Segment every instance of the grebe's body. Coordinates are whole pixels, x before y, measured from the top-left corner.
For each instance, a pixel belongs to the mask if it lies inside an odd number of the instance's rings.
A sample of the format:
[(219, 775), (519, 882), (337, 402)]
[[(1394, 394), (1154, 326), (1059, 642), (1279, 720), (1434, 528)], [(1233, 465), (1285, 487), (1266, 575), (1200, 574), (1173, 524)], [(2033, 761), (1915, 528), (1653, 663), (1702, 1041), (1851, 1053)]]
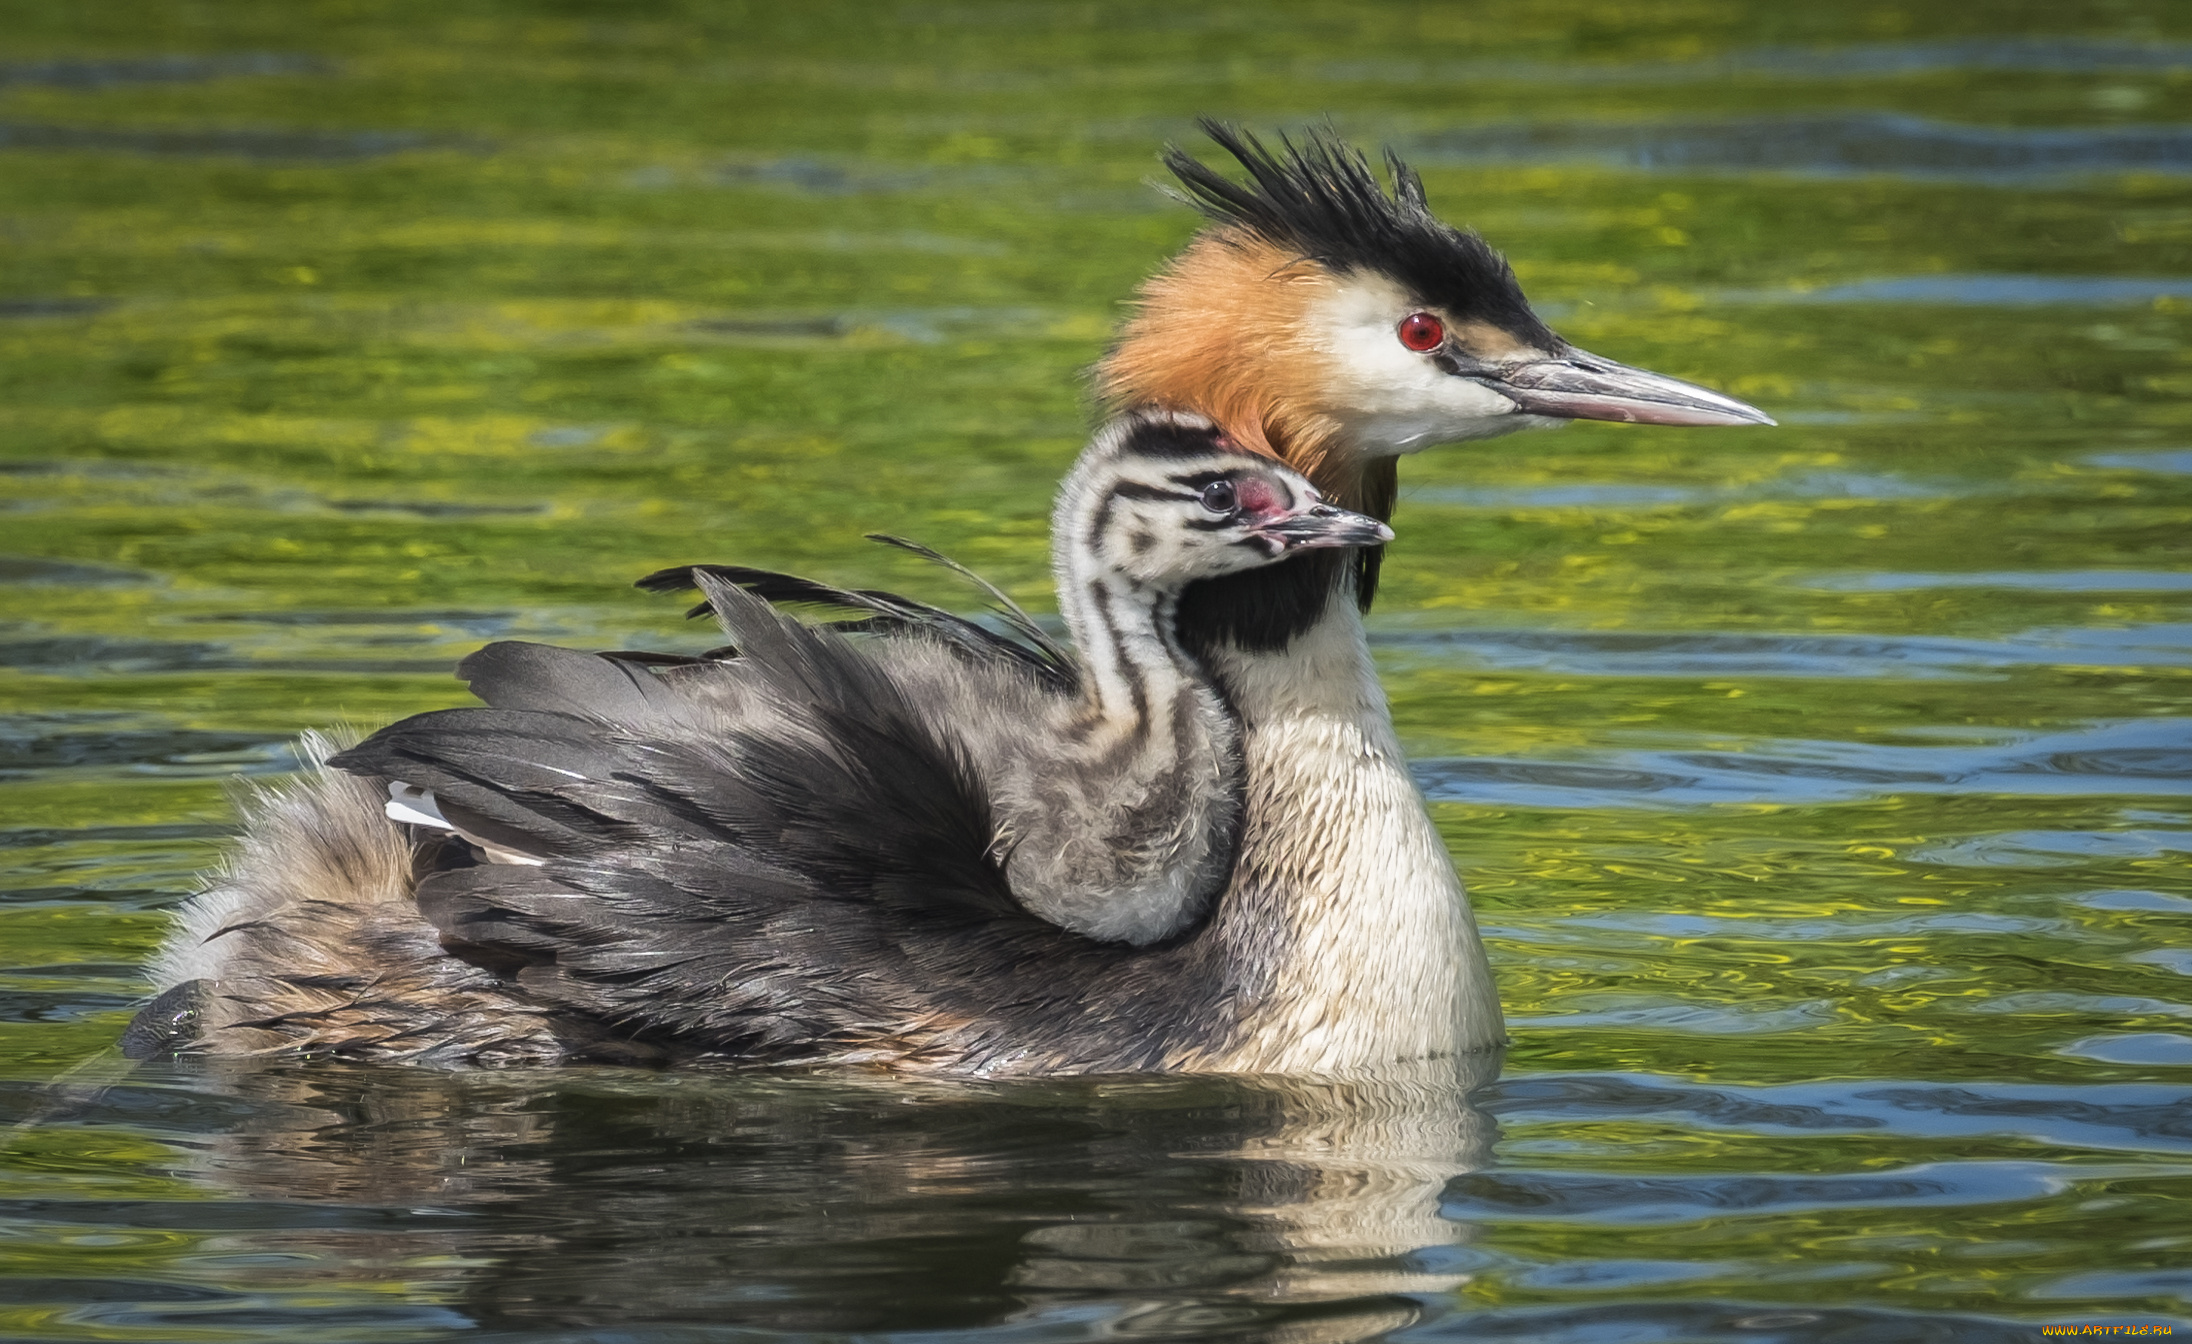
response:
[[(578, 735), (586, 769), (620, 779), (645, 820), (586, 806), (554, 773), (513, 764), (522, 733), (464, 747), (431, 716), (385, 732), (338, 762), (433, 792), (445, 822), (518, 862), (436, 869), (434, 844), (413, 847), (379, 817), (379, 791), (326, 772), (258, 805), (230, 881), (190, 909), (161, 966), (165, 993), (132, 1029), (139, 1049), (178, 1039), (207, 1050), (308, 1049), (479, 1062), (709, 1055), (755, 1062), (869, 1062), (987, 1074), (1189, 1070), (1348, 1073), (1497, 1046), (1504, 1038), (1495, 988), (1460, 882), (1405, 765), (1362, 633), (1380, 551), (1313, 551), (1271, 566), (1195, 579), (1166, 610), (1147, 660), (1114, 640), (1098, 660), (1142, 669), (1144, 691), (1183, 667), (1176, 750), (1141, 760), (1140, 810), (1108, 833), (1082, 792), (1043, 801), (1048, 757), (1031, 757), (1017, 783), (918, 788), (891, 806), (938, 810), (928, 841), (842, 808), (817, 784), (798, 807), (730, 823), (705, 798), (735, 771), (661, 750), (663, 733)], [(1100, 389), (1129, 425), (1157, 412), (1207, 416), (1226, 440), (1292, 465), (1337, 503), (1383, 519), (1394, 504), (1397, 457), (1431, 445), (1582, 418), (1677, 424), (1771, 423), (1756, 410), (1708, 390), (1575, 351), (1539, 322), (1498, 254), (1429, 214), (1421, 184), (1395, 159), (1389, 197), (1357, 154), (1320, 136), (1277, 156), (1225, 127), (1208, 126), (1252, 178), (1236, 185), (1175, 151), (1168, 162), (1214, 223), (1144, 291), (1141, 309), (1098, 370)], [(868, 845), (864, 884), (814, 900), (695, 903), (766, 850), (816, 890), (834, 857)], [(1026, 855), (1024, 902), (998, 881), (875, 880), (938, 836), (959, 856)], [(1103, 725), (1148, 711), (1125, 681), (1070, 709), (1061, 740), (1143, 749)], [(735, 588), (716, 583), (710, 600), (748, 644), (806, 640)], [(474, 685), (492, 705), (568, 704), (581, 685), (482, 679)], [(911, 664), (950, 672), (953, 658), (886, 602), (876, 628), (905, 632)], [(204, 960), (234, 927), (256, 945), (251, 985)], [(1061, 588), (1061, 605), (1084, 631), (1102, 630), (1111, 599)], [(1195, 797), (1160, 803), (1181, 762), (1216, 771)], [(973, 802), (1011, 823), (969, 848)], [(1107, 834), (1160, 837), (1173, 802), (1176, 837), (1121, 851)], [(945, 779), (927, 765), (859, 788)], [(983, 671), (942, 695), (984, 696)]]
[[(333, 758), (335, 768), (393, 786), (388, 814), (417, 824), (422, 845), (360, 811), (378, 795), (330, 777), (264, 804), (239, 867), (191, 908), (159, 974), (166, 991), (145, 1029), (186, 1016), (189, 1048), (472, 1061), (710, 1057), (769, 1063), (879, 1063), (1000, 1073), (1222, 1067), (1243, 1042), (1238, 1007), (1267, 999), (1283, 924), (1254, 902), (1204, 921), (1243, 839), (1244, 747), (1232, 708), (1177, 632), (1176, 601), (1187, 584), (1263, 566), (1296, 552), (1387, 540), (1381, 523), (1326, 506), (1294, 472), (1230, 445), (1201, 417), (1142, 411), (1107, 425), (1062, 489), (1053, 549), (1077, 659), (1043, 640), (1021, 645), (889, 595), (850, 593), (748, 570), (689, 570), (735, 642), (736, 656), (648, 664), (532, 645), (491, 645), (462, 668), (487, 708), (418, 715)], [(865, 609), (868, 641), (808, 628), (779, 615), (746, 588)]]

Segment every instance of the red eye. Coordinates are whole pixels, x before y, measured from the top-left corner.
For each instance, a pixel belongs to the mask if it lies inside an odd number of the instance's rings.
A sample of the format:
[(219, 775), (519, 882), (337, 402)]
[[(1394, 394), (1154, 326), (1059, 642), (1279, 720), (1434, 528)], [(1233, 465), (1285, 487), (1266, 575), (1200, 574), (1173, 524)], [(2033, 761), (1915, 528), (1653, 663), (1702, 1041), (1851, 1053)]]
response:
[(1398, 335), (1402, 344), (1412, 351), (1428, 352), (1439, 347), (1445, 341), (1445, 328), (1439, 319), (1427, 312), (1416, 312), (1404, 318), (1398, 328)]

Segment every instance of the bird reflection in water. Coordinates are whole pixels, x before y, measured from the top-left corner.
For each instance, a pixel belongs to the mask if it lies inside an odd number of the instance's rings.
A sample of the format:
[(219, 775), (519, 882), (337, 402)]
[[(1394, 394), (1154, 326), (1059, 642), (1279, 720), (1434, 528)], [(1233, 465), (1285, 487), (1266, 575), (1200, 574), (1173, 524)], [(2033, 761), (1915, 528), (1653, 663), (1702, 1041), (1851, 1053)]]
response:
[(1444, 1184), (1489, 1162), (1497, 1126), (1468, 1096), (1497, 1075), (1498, 1056), (1479, 1055), (1358, 1082), (1182, 1077), (945, 1084), (863, 1076), (600, 1070), (472, 1073), (207, 1060), (149, 1066), (101, 1102), (177, 1141), (198, 1200), (166, 1205), (169, 1225), (206, 1231), (191, 1257), (232, 1286), (240, 1274), (265, 1301), (367, 1284), (484, 1329), (614, 1328), (683, 1338), (692, 1326), (824, 1332), (1039, 1326), (1046, 1340), (1123, 1332), (1149, 1337), (1350, 1340), (1406, 1325), (1431, 1309), (1410, 1295), (1445, 1293), (1467, 1280), (1469, 1227), (1439, 1216)]

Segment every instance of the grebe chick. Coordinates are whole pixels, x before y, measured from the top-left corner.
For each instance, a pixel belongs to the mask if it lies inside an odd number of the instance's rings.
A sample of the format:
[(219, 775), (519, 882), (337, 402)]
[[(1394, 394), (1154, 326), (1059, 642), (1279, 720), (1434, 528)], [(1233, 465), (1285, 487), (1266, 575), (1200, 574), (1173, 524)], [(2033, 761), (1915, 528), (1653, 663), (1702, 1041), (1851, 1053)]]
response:
[[(1309, 550), (1380, 542), (1392, 534), (1376, 521), (1327, 506), (1295, 472), (1233, 446), (1198, 416), (1158, 412), (1126, 416), (1101, 431), (1061, 489), (1053, 547), (1062, 605), (1081, 656), (1014, 650), (951, 616), (883, 595), (805, 588), (891, 613), (890, 638), (861, 641), (787, 620), (751, 592), (797, 584), (780, 576), (698, 567), (689, 571), (735, 642), (736, 656), (659, 666), (531, 645), (492, 645), (463, 666), (487, 708), (432, 712), (396, 724), (332, 760), (336, 768), (396, 785), (389, 813), (463, 836), (494, 862), (420, 848), (403, 867), (407, 900), (391, 900), (385, 853), (376, 890), (330, 897), (325, 860), (285, 888), (277, 864), (251, 861), (340, 832), (329, 820), (265, 810), (230, 881), (192, 902), (159, 965), (164, 992), (133, 1031), (134, 1045), (230, 1053), (278, 1051), (461, 1062), (710, 1056), (760, 1063), (882, 1062), (984, 1072), (1149, 1068), (1228, 1026), (1204, 1001), (1223, 986), (1178, 945), (1227, 878), (1241, 825), (1239, 737), (1227, 706), (1173, 629), (1181, 589)], [(356, 794), (335, 788), (345, 827), (359, 829)], [(1125, 1002), (1084, 1021), (1083, 997)], [(1170, 937), (1139, 963), (1134, 946)], [(358, 908), (383, 916), (362, 934)]]
[[(758, 755), (739, 774), (786, 771), (785, 750), (861, 753), (865, 733), (901, 734), (903, 726), (868, 721), (878, 704), (909, 717), (970, 769), (990, 813), (991, 850), (1015, 901), (1054, 923), (1097, 938), (1145, 945), (1176, 933), (1200, 916), (1227, 877), (1239, 828), (1241, 769), (1233, 714), (1179, 641), (1174, 612), (1188, 584), (1265, 566), (1301, 550), (1369, 545), (1391, 538), (1381, 523), (1324, 506), (1313, 487), (1289, 469), (1229, 445), (1204, 418), (1158, 411), (1130, 416), (1102, 428), (1060, 487), (1052, 522), (1055, 592), (1077, 655), (1055, 644), (995, 589), (1024, 643), (1006, 642), (948, 614), (889, 595), (850, 592), (764, 571), (708, 565), (670, 569), (641, 582), (658, 591), (700, 585), (742, 657), (639, 669), (601, 656), (537, 645), (495, 644), (466, 660), (459, 672), (492, 708), (573, 713), (628, 729), (642, 725), (740, 743)], [(541, 863), (559, 851), (524, 826), (478, 811), (403, 773), (408, 758), (452, 767), (437, 735), (489, 732), (473, 710), (397, 724), (348, 758), (394, 778), (391, 818), (451, 829), (498, 862)], [(839, 626), (903, 636), (854, 648), (786, 625), (755, 598), (861, 607), (868, 617)], [(508, 785), (487, 758), (478, 764), (492, 796)]]

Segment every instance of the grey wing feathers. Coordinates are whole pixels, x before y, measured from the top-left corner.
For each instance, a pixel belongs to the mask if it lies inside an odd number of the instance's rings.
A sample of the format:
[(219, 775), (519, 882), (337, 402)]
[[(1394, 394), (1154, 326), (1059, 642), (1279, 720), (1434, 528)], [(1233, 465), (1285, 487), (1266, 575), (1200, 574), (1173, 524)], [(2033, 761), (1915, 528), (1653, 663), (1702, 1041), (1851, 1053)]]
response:
[(506, 709), (458, 709), (427, 713), (403, 720), (329, 761), (336, 768), (402, 781), (431, 791), (445, 815), (468, 831), (543, 856), (579, 857), (677, 833), (689, 827), (684, 818), (661, 805), (642, 771), (656, 763), (644, 749), (607, 731), (602, 721), (562, 712)]
[[(520, 648), (477, 659), (489, 708), (443, 711), (402, 721), (333, 760), (337, 767), (430, 788), (443, 806), (547, 859), (540, 867), (484, 865), (423, 878), (418, 901), (454, 953), (517, 975), (520, 986), (550, 1003), (631, 1030), (748, 1058), (806, 1057), (851, 1039), (907, 1039), (910, 1024), (937, 1018), (936, 993), (981, 996), (1009, 966), (1084, 955), (1100, 946), (1038, 919), (1015, 902), (994, 854), (990, 802), (962, 751), (930, 730), (918, 704), (854, 644), (787, 619), (730, 581), (703, 570), (694, 575), (743, 654), (737, 661), (669, 670), (601, 668)], [(664, 705), (723, 676), (772, 701), (776, 721), (710, 733)], [(599, 705), (644, 716), (636, 725), (594, 711)], [(598, 706), (576, 698), (597, 689)]]
[[(838, 631), (928, 635), (979, 661), (1006, 660), (1035, 673), (1044, 684), (1065, 692), (1079, 689), (1080, 669), (1071, 652), (1055, 640), (1003, 592), (934, 550), (897, 538), (872, 533), (871, 539), (909, 551), (945, 567), (983, 589), (1012, 635), (1008, 637), (943, 609), (884, 591), (845, 589), (796, 576), (739, 566), (697, 565), (663, 569), (640, 580), (636, 586), (651, 591), (676, 591), (697, 586), (697, 575), (706, 574), (767, 602), (833, 608), (864, 613), (852, 619), (829, 623)], [(712, 603), (703, 602), (690, 611), (695, 617), (713, 610)]]
[[(459, 662), (458, 675), (481, 701), (492, 707), (545, 710), (632, 721), (686, 717), (686, 701), (661, 675), (648, 669), (655, 660), (624, 654), (605, 656), (565, 648), (507, 640), (486, 646)], [(662, 660), (671, 666), (684, 666), (691, 659)]]

